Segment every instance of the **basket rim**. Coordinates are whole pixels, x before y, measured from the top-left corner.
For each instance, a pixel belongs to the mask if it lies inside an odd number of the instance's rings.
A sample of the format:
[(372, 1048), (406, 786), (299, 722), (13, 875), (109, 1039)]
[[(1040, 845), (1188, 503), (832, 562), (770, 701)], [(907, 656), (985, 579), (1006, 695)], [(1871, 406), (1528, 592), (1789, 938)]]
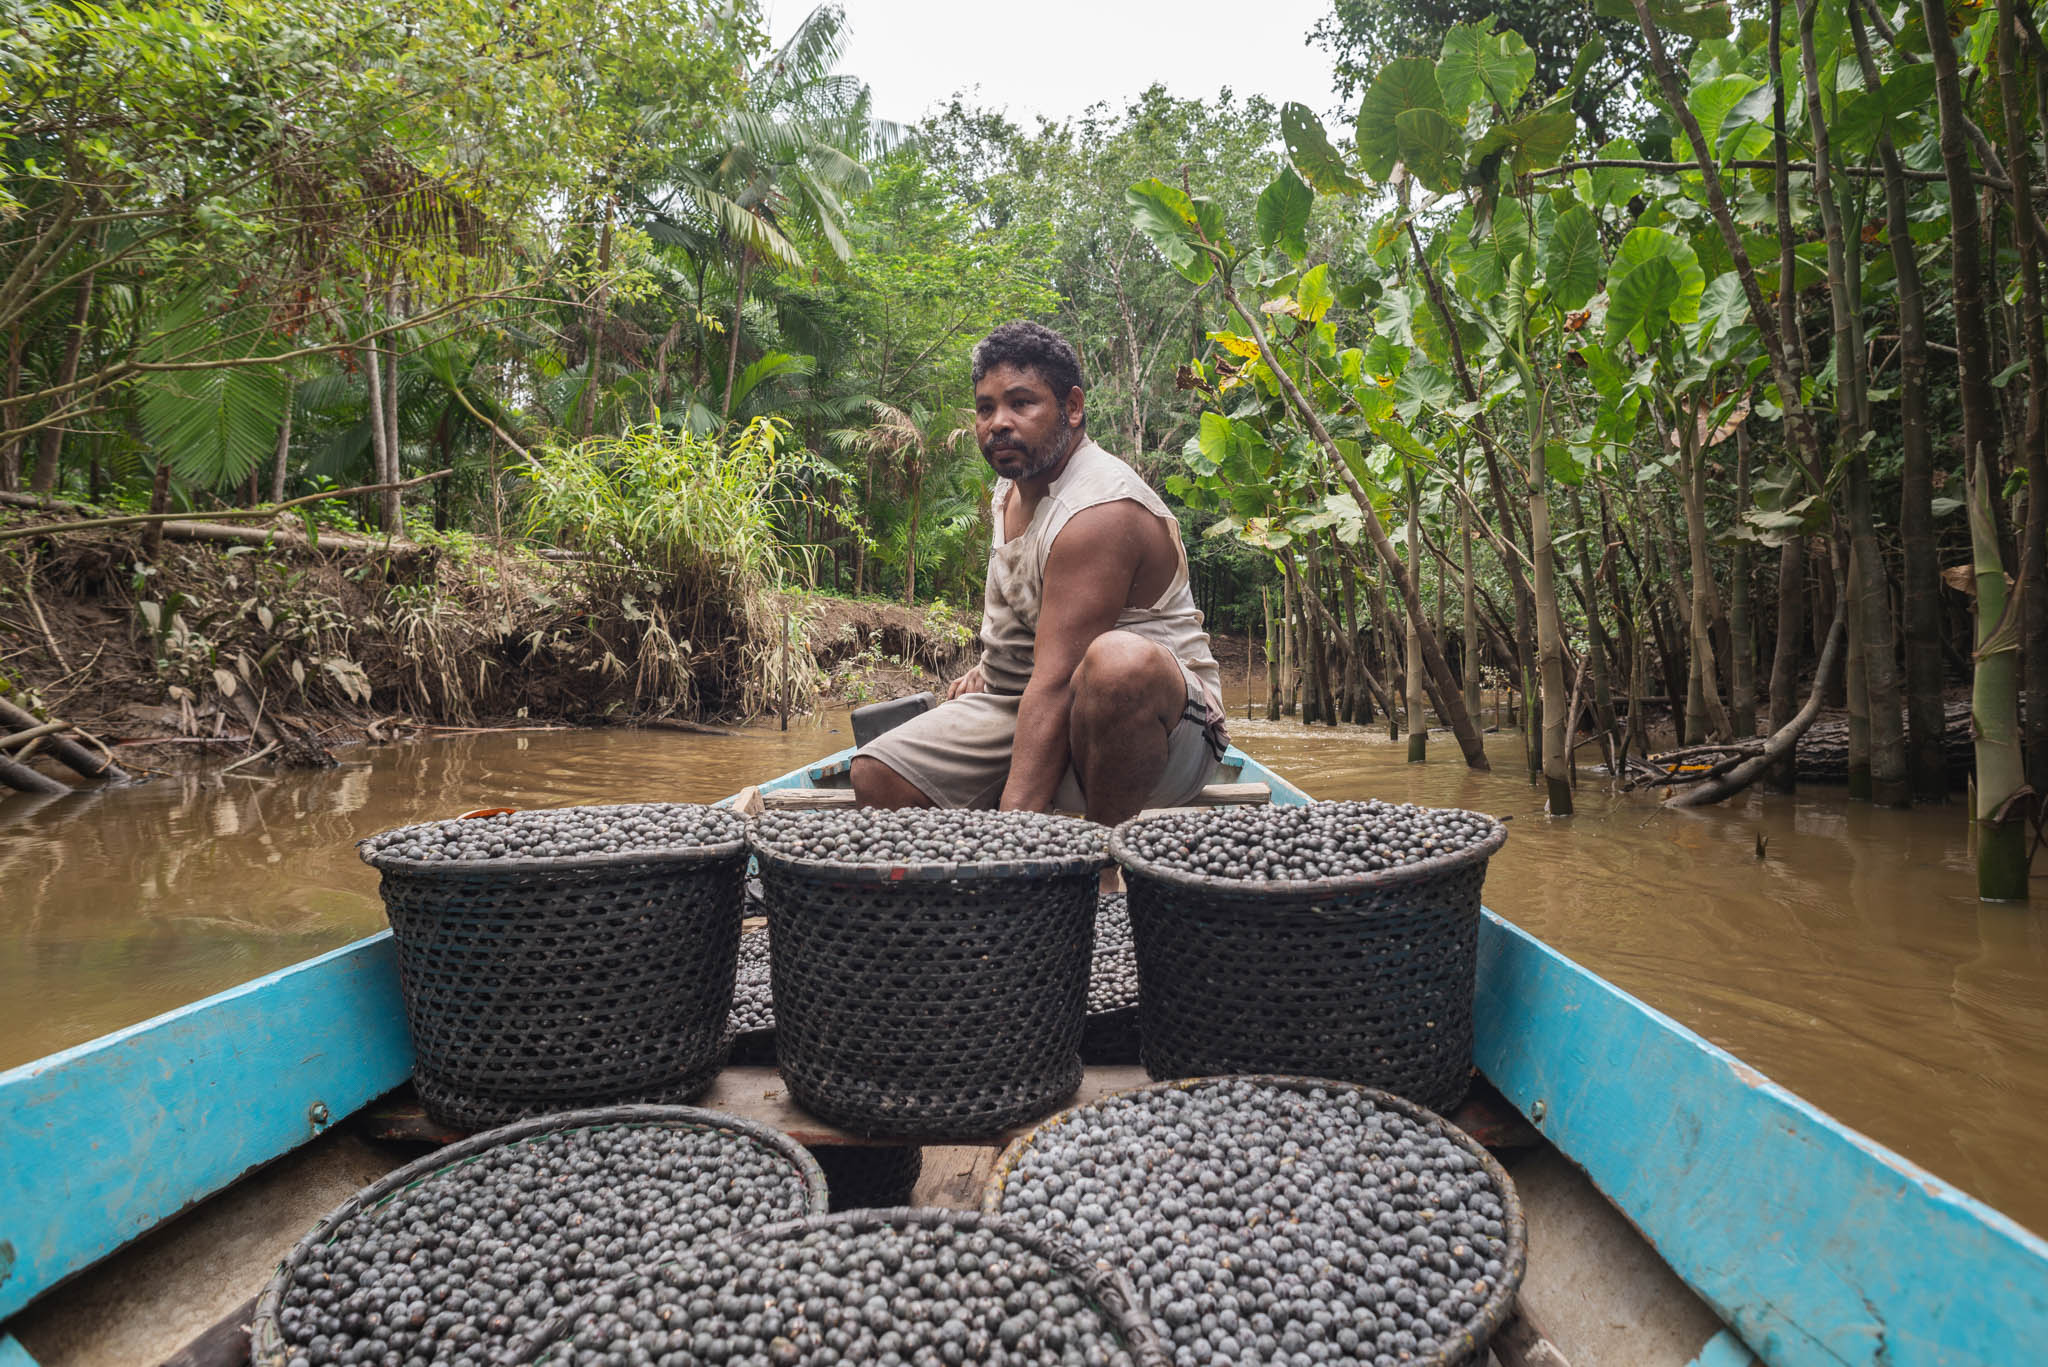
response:
[(1133, 850), (1126, 834), (1145, 822), (1160, 820), (1164, 817), (1139, 815), (1119, 824), (1111, 833), (1109, 846), (1112, 857), (1126, 871), (1172, 886), (1240, 900), (1264, 902), (1322, 900), (1347, 894), (1396, 888), (1486, 861), (1504, 845), (1508, 834), (1506, 823), (1488, 814), (1461, 808), (1431, 809), (1461, 812), (1491, 826), (1478, 841), (1454, 851), (1387, 869), (1306, 879), (1274, 880), (1236, 879), (1164, 867)]
[(431, 871), (468, 875), (483, 873), (522, 873), (594, 870), (629, 866), (709, 864), (745, 853), (747, 844), (744, 837), (718, 844), (637, 851), (564, 856), (470, 860), (419, 860), (388, 854), (373, 854), (364, 847), (371, 836), (357, 842), (357, 851), (362, 862), (381, 872), (421, 873)]
[(793, 856), (762, 846), (755, 838), (755, 827), (750, 821), (747, 845), (760, 866), (806, 877), (825, 877), (840, 883), (881, 884), (904, 882), (971, 882), (1020, 877), (1048, 878), (1097, 873), (1115, 863), (1107, 843), (1102, 854), (973, 864), (926, 862), (894, 864), (864, 864)]
[(1436, 1112), (1397, 1095), (1361, 1084), (1299, 1075), (1269, 1074), (1229, 1074), (1159, 1081), (1123, 1089), (1065, 1109), (1034, 1124), (1007, 1145), (993, 1167), (983, 1194), (982, 1211), (1000, 1216), (1000, 1203), (1015, 1168), (1041, 1134), (1109, 1101), (1122, 1097), (1172, 1090), (1186, 1090), (1228, 1082), (1246, 1082), (1304, 1093), (1317, 1088), (1362, 1094), (1377, 1107), (1392, 1110), (1418, 1122), (1478, 1159), (1502, 1200), (1506, 1249), (1501, 1276), (1477, 1315), (1459, 1330), (1457, 1342), (1447, 1345), (1433, 1361), (1418, 1360), (1417, 1367), (1461, 1367), (1479, 1360), (1479, 1352), (1509, 1318), (1527, 1266), (1527, 1223), (1519, 1196), (1505, 1167), (1478, 1140)]
[(789, 1161), (806, 1183), (808, 1202), (815, 1213), (827, 1210), (829, 1195), (823, 1170), (807, 1149), (785, 1133), (755, 1121), (699, 1107), (639, 1104), (565, 1111), (510, 1123), (444, 1146), (389, 1173), (345, 1199), (285, 1253), (258, 1298), (250, 1326), (251, 1367), (282, 1367), (288, 1359), (279, 1316), (291, 1279), (312, 1249), (327, 1242), (349, 1221), (393, 1195), (443, 1171), (503, 1145), (548, 1133), (631, 1124), (663, 1124), (737, 1134), (765, 1145)]
[[(1010, 1219), (983, 1211), (906, 1206), (863, 1209), (795, 1218), (745, 1231), (745, 1241), (795, 1239), (825, 1229), (929, 1228), (947, 1225), (995, 1234), (1046, 1258), (1053, 1268), (1075, 1278), (1112, 1325), (1138, 1367), (1172, 1367), (1173, 1359), (1124, 1268), (1089, 1256), (1073, 1243), (1028, 1228)], [(532, 1332), (508, 1343), (500, 1362), (527, 1367), (564, 1338), (599, 1294), (613, 1294), (628, 1282), (644, 1280), (681, 1260), (670, 1256), (557, 1311)], [(736, 1241), (728, 1231), (696, 1244), (695, 1249), (706, 1250)]]

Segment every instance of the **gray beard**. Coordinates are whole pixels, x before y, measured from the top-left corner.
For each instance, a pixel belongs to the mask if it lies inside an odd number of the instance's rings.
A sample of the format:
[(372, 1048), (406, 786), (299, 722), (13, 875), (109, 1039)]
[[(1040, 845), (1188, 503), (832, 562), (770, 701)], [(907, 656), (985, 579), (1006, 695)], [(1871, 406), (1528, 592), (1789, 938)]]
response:
[(1049, 438), (1042, 452), (1032, 452), (1027, 448), (1028, 459), (1025, 468), (1012, 480), (1025, 480), (1036, 479), (1059, 464), (1078, 444), (1080, 430), (1063, 422), (1053, 436)]

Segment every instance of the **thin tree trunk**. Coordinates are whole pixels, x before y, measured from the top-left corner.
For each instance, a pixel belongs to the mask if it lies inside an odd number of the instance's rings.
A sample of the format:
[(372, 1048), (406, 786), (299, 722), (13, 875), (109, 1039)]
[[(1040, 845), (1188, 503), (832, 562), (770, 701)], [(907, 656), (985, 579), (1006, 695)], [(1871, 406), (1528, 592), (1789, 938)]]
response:
[(921, 498), (922, 468), (921, 462), (912, 460), (910, 470), (910, 511), (906, 549), (906, 581), (905, 600), (906, 606), (916, 606), (916, 560)]
[(1318, 720), (1326, 726), (1338, 725), (1338, 697), (1330, 657), (1331, 640), (1327, 639), (1324, 629), (1328, 608), (1323, 594), (1325, 557), (1319, 538), (1311, 537), (1306, 561), (1310, 599), (1318, 610), (1309, 625), (1318, 693)]
[[(0, 432), (11, 431), (17, 424), (16, 399), (20, 392), (25, 334), (17, 323), (10, 329), (5, 370), (4, 388), (0, 388)], [(20, 439), (15, 437), (0, 437), (0, 491), (18, 492), (20, 484)]]
[(1265, 626), (1265, 647), (1268, 690), (1266, 714), (1268, 720), (1277, 721), (1281, 715), (1281, 649), (1275, 625), (1270, 588), (1261, 586), (1261, 595)]
[[(1907, 726), (1907, 772), (1914, 797), (1921, 801), (1946, 801), (1948, 787), (1942, 683), (1940, 579), (1932, 517), (1932, 455), (1926, 379), (1928, 364), (1924, 289), (1911, 230), (1910, 199), (1897, 149), (1887, 134), (1877, 145), (1884, 173), (1887, 235), (1894, 272), (1900, 331), (1900, 388), (1902, 594)], [(1882, 79), (1870, 49), (1858, 3), (1847, 8), (1858, 57), (1869, 89)]]
[[(2039, 803), (2048, 791), (2048, 417), (2042, 409), (2048, 402), (2048, 342), (2044, 342), (2040, 242), (2036, 239), (2032, 213), (2015, 212), (2014, 236), (2018, 251), (2021, 289), (2021, 325), (2028, 375), (2023, 446), (2028, 473), (2026, 530), (2022, 542), (2018, 593), (2024, 685), (2021, 740), (2025, 773)], [(2011, 0), (2001, 0), (1998, 56), (2000, 90), (2006, 125), (2007, 165), (2016, 206), (2031, 204), (2036, 160), (2025, 124), (2019, 81), (2020, 68), (2018, 18)], [(2048, 109), (2048, 100), (2040, 100), (2043, 72), (2037, 67), (2037, 102)]]
[(1541, 750), (1549, 812), (1555, 817), (1573, 814), (1569, 733), (1571, 729), (1563, 656), (1562, 628), (1559, 614), (1554, 549), (1551, 536), (1545, 448), (1548, 426), (1549, 391), (1545, 389), (1537, 396), (1535, 415), (1531, 422), (1528, 476), (1528, 504), (1532, 551), (1543, 712)]
[(607, 195), (597, 254), (598, 281), (596, 302), (587, 322), (587, 364), (576, 427), (578, 439), (588, 438), (592, 430), (601, 378), (604, 352), (604, 333), (607, 321), (609, 297), (609, 271), (612, 257), (614, 204), (612, 197)]
[(1853, 591), (1860, 569), (1861, 547), (1852, 541), (1844, 580), (1847, 599), (1845, 619), (1847, 637), (1844, 666), (1845, 697), (1847, 708), (1847, 733), (1846, 769), (1848, 794), (1853, 800), (1869, 801), (1872, 796), (1870, 752), (1871, 724), (1863, 629), (1864, 606), (1861, 595)]
[(1717, 611), (1706, 520), (1706, 454), (1700, 439), (1698, 414), (1689, 407), (1680, 412), (1678, 437), (1685, 479), (1684, 502), (1690, 559), (1691, 601), (1689, 614), (1695, 679), (1698, 685), (1705, 729), (1713, 736), (1731, 739), (1733, 729), (1722, 704), (1717, 683), (1717, 666), (1711, 630)]
[[(1790, 723), (1797, 711), (1796, 693), (1805, 623), (1805, 562), (1803, 538), (1794, 534), (1781, 545), (1779, 563), (1777, 628), (1769, 686), (1769, 715), (1771, 731), (1775, 734)], [(1767, 789), (1788, 793), (1795, 789), (1794, 756), (1787, 752), (1782, 765), (1774, 766), (1764, 779)]]
[[(96, 269), (88, 269), (80, 278), (69, 328), (54, 385), (60, 395), (51, 401), (59, 406), (72, 402), (71, 387), (75, 382), (81, 353), (90, 318)], [(32, 479), (31, 489), (34, 493), (49, 494), (56, 488), (66, 428), (64, 423), (53, 423), (42, 429), (39, 438), (36, 467)]]
[[(168, 510), (170, 475), (170, 461), (159, 453), (154, 474), (151, 497), (148, 511), (152, 515), (160, 515)], [(164, 524), (160, 521), (146, 524), (143, 542), (145, 558), (153, 561), (159, 552)]]
[[(1461, 508), (1460, 522), (1461, 538), (1462, 640), (1462, 681), (1467, 710), (1476, 718), (1480, 713), (1480, 673), (1472, 533), (1472, 512), (1470, 508)], [(1460, 481), (1466, 477), (1463, 447), (1460, 449)]]
[(1348, 724), (1359, 722), (1361, 707), (1367, 709), (1366, 721), (1371, 719), (1360, 677), (1361, 662), (1357, 612), (1356, 577), (1347, 565), (1340, 561), (1333, 564), (1333, 572), (1339, 575), (1341, 608), (1346, 649), (1343, 668), (1341, 720)]
[[(1409, 763), (1426, 762), (1427, 728), (1424, 708), (1418, 620), (1420, 611), (1410, 614), (1406, 636), (1406, 705), (1408, 729), (1407, 759)], [(1419, 491), (1416, 477), (1411, 468), (1405, 480), (1408, 501), (1407, 542), (1408, 565), (1411, 576), (1419, 575)]]
[(1589, 668), (1592, 677), (1595, 720), (1602, 732), (1608, 761), (1613, 766), (1619, 741), (1619, 728), (1614, 706), (1610, 660), (1611, 641), (1600, 614), (1599, 581), (1592, 564), (1589, 545), (1591, 531), (1579, 488), (1570, 489), (1572, 511), (1582, 534), (1577, 538), (1579, 573), (1586, 590)]
[[(395, 485), (402, 477), (402, 452), (399, 429), (399, 385), (400, 349), (397, 336), (393, 333), (383, 397), (388, 425), (385, 456), (386, 466), (383, 482)], [(380, 494), (383, 526), (389, 534), (404, 535), (402, 491), (394, 487), (385, 490)], [(388, 299), (389, 313), (394, 323), (404, 316), (405, 303), (402, 284), (395, 279), (390, 288)]]
[[(1747, 740), (1756, 734), (1755, 646), (1751, 624), (1750, 563), (1749, 543), (1738, 538), (1731, 554), (1731, 577), (1728, 615), (1731, 658), (1731, 698), (1730, 723), (1737, 741)], [(1738, 525), (1749, 504), (1750, 452), (1747, 422), (1736, 427), (1737, 453), (1735, 519)]]
[[(2023, 765), (2018, 744), (2017, 643), (2006, 649), (1997, 637), (2006, 602), (2005, 572), (1993, 506), (1996, 433), (1991, 428), (1993, 405), (1981, 247), (1981, 225), (1965, 130), (1965, 114), (1957, 61), (1950, 42), (1930, 43), (1939, 120), (1939, 146), (1949, 189), (1954, 309), (1973, 568), (1977, 589), (1972, 715), (1976, 733), (1975, 816), (1980, 897), (2023, 900), (2028, 896), (2028, 857)], [(1929, 34), (1947, 34), (1947, 12), (1943, 0), (1922, 0), (1922, 12)]]
[[(361, 352), (367, 388), (366, 397), (371, 431), (373, 463), (373, 483), (382, 484), (392, 482), (391, 465), (388, 455), (389, 435), (384, 415), (382, 360), (375, 344), (366, 344)], [(388, 505), (381, 498), (377, 506), (379, 529), (388, 533), (397, 530), (391, 520)]]
[(274, 503), (283, 501), (287, 482), (290, 448), (293, 424), (296, 377), (288, 377), (278, 438), (275, 450), (271, 478), (270, 501)]
[(735, 304), (728, 350), (728, 368), (725, 382), (721, 416), (722, 421), (730, 421), (738, 369), (741, 325), (747, 280), (751, 264), (751, 252), (743, 247), (736, 279)]

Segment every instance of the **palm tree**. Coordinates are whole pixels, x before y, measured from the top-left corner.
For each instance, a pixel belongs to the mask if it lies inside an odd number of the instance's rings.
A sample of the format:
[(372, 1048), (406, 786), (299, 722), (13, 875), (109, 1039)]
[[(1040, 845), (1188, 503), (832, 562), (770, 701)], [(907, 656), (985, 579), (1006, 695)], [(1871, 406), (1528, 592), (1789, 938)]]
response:
[(867, 405), (869, 420), (867, 426), (837, 430), (830, 438), (834, 443), (863, 455), (871, 476), (877, 456), (891, 472), (900, 471), (909, 499), (908, 525), (905, 543), (905, 604), (916, 605), (916, 563), (923, 482), (932, 458), (954, 448), (972, 433), (971, 421), (961, 409), (931, 410), (915, 401), (903, 408), (872, 398)]
[(790, 40), (749, 72), (744, 104), (726, 113), (711, 154), (670, 168), (654, 183), (631, 191), (649, 236), (658, 243), (681, 248), (701, 263), (719, 254), (731, 258), (734, 305), (729, 332), (721, 420), (730, 420), (738, 383), (741, 318), (751, 274), (757, 264), (800, 270), (806, 263), (792, 236), (808, 235), (821, 241), (837, 262), (849, 257), (843, 197), (867, 188), (869, 175), (858, 158), (894, 140), (898, 130), (869, 116), (869, 89), (855, 77), (834, 72), (848, 38), (843, 11), (829, 4), (812, 11)]

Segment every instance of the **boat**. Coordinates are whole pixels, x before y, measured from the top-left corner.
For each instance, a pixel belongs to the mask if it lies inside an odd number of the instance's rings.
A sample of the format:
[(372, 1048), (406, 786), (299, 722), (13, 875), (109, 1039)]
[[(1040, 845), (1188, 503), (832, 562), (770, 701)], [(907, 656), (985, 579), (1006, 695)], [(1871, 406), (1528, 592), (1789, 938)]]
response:
[[(1774, 1367), (2008, 1367), (2048, 1361), (2048, 1241), (1822, 1112), (1487, 909), (1481, 924), (1475, 1018), (1479, 1100), (1454, 1117), (1508, 1162), (1529, 1218), (1530, 1258), (1516, 1316), (1492, 1345), (1501, 1367), (1742, 1367), (1758, 1361)], [(249, 1306), (277, 1257), (327, 1210), (410, 1155), (384, 1141), (445, 1142), (402, 1097), (413, 1063), (388, 931), (0, 1075), (0, 1367), (89, 1362), (212, 1364), (245, 1361)], [(795, 1110), (772, 1069), (728, 1069), (702, 1105), (771, 1120), (807, 1143), (861, 1142)], [(850, 803), (849, 749), (725, 799), (744, 808)], [(1310, 796), (1235, 747), (1222, 758), (1204, 801), (1303, 804)], [(999, 1147), (928, 1149), (921, 1197), (971, 1207)], [(1141, 1069), (1091, 1067), (1083, 1099), (1145, 1081)]]

